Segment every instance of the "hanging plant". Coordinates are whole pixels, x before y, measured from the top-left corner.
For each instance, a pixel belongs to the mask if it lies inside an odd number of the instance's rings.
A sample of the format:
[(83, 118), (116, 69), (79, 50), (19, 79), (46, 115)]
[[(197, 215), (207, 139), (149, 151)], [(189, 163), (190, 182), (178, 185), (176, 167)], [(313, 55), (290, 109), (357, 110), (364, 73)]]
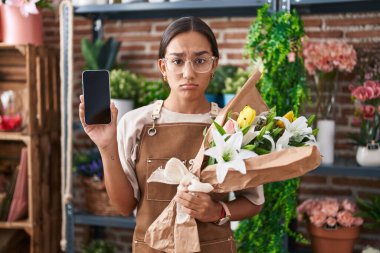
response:
[[(264, 64), (263, 76), (258, 85), (263, 98), (269, 107), (276, 107), (278, 114), (282, 115), (291, 110), (298, 116), (300, 106), (308, 96), (308, 90), (306, 86), (306, 75), (303, 62), (301, 40), (304, 35), (303, 24), (296, 12), (280, 12), (273, 14), (269, 12), (269, 5), (264, 5), (258, 12), (257, 18), (251, 25), (246, 46), (246, 52), (252, 61), (262, 60)], [(287, 235), (294, 237), (297, 241), (305, 242), (303, 236), (289, 229), (290, 222), (296, 217), (297, 197), (297, 192), (300, 182), (299, 178), (285, 181), (268, 184), (264, 186), (266, 201), (263, 210), (257, 215), (241, 222), (235, 234), (239, 252), (272, 253), (288, 252), (283, 243)]]

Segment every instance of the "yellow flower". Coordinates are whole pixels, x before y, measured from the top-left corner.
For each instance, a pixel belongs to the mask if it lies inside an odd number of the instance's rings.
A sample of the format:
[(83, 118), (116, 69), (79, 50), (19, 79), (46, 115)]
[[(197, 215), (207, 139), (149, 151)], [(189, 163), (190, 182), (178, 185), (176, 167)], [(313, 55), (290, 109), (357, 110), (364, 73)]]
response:
[(256, 115), (256, 111), (253, 109), (248, 105), (240, 112), (240, 113), (238, 117), (237, 122), (240, 128), (242, 129), (246, 127), (251, 125), (253, 122)]
[[(290, 111), (283, 116), (283, 117), (289, 120), (290, 124), (291, 123), (295, 120), (295, 117), (293, 111)], [(284, 128), (284, 123), (280, 120), (277, 121), (277, 126), (281, 128)]]

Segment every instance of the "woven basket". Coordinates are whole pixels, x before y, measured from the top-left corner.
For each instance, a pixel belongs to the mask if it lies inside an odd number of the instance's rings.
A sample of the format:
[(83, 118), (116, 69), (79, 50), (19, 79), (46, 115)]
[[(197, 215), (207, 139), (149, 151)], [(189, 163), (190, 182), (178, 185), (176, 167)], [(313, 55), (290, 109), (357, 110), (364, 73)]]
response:
[(84, 183), (85, 196), (86, 208), (88, 212), (96, 215), (107, 216), (116, 216), (120, 215), (113, 207), (109, 198), (106, 191), (104, 181), (96, 181), (90, 178), (83, 178), (82, 182)]

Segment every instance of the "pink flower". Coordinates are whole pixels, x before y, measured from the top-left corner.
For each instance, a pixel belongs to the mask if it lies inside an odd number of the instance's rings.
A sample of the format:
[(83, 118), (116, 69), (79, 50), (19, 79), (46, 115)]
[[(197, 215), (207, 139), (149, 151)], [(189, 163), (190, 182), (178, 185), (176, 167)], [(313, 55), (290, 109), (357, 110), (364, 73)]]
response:
[(293, 52), (290, 52), (287, 56), (289, 62), (294, 62), (295, 61), (295, 57), (297, 55)]
[(326, 220), (326, 224), (330, 227), (335, 227), (337, 222), (335, 218), (331, 217), (328, 217)]
[(363, 85), (365, 88), (370, 89), (373, 91), (373, 95), (370, 99), (379, 97), (380, 95), (380, 83), (373, 81), (370, 80), (366, 81)]
[(321, 211), (327, 215), (328, 216), (336, 216), (337, 213), (339, 209), (339, 204), (337, 200), (336, 199), (328, 198), (323, 201), (322, 200), (321, 207), (322, 205)]
[(363, 106), (362, 107), (362, 111), (364, 119), (369, 120), (373, 120), (376, 108), (372, 105), (365, 105)]
[(325, 213), (321, 212), (316, 212), (311, 216), (310, 217), (310, 222), (316, 226), (318, 227), (322, 227), (326, 221), (327, 216), (326, 215)]
[(344, 210), (349, 211), (353, 213), (356, 211), (356, 207), (355, 203), (352, 203), (354, 202), (347, 200), (349, 199), (344, 199), (342, 202), (342, 208), (343, 206)]
[(354, 217), (353, 225), (356, 226), (361, 226), (363, 223), (364, 222), (362, 218), (358, 217), (356, 217), (355, 219)]
[(6, 0), (6, 4), (8, 4), (14, 6), (19, 7), (21, 14), (26, 17), (30, 14), (38, 14), (39, 12), (36, 6), (36, 3), (40, 0)]
[(354, 220), (355, 220), (351, 212), (345, 210), (340, 212), (337, 215), (337, 219), (338, 223), (344, 227), (350, 227), (354, 224)]
[(225, 124), (223, 127), (223, 128), (226, 132), (228, 134), (234, 134), (235, 132), (234, 123), (232, 119), (229, 119)]
[(352, 91), (352, 96), (359, 100), (364, 102), (365, 101), (371, 97), (375, 96), (373, 90), (362, 86), (360, 86), (356, 88)]

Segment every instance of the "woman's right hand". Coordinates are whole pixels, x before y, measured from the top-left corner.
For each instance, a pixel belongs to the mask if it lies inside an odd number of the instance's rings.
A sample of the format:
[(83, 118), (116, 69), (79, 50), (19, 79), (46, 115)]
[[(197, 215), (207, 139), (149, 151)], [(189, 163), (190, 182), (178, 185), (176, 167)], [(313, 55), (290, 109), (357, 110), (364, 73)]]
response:
[(109, 124), (95, 125), (87, 125), (85, 122), (85, 112), (84, 99), (83, 95), (80, 95), (79, 113), (79, 117), (82, 124), (83, 128), (86, 133), (97, 146), (99, 150), (106, 149), (116, 142), (117, 142), (117, 119), (118, 111), (113, 102), (112, 101), (110, 106), (111, 112), (111, 121)]

